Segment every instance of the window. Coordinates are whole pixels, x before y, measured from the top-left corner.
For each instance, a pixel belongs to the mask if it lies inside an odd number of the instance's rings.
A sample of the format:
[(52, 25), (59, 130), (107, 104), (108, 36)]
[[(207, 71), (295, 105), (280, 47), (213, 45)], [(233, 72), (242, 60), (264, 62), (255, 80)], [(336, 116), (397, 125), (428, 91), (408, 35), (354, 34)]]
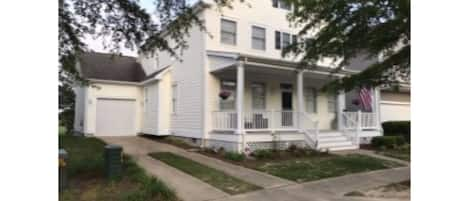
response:
[(316, 113), (317, 111), (317, 92), (315, 88), (306, 88), (305, 90), (306, 108), (306, 112), (311, 113)]
[(254, 49), (261, 50), (265, 50), (266, 48), (266, 30), (263, 28), (255, 26), (252, 26), (252, 48)]
[(220, 97), (220, 110), (233, 110), (235, 109), (236, 91), (236, 83), (232, 81), (222, 81), (221, 84), (221, 92), (225, 92), (229, 93), (229, 96), (225, 99), (221, 99)]
[(236, 22), (228, 20), (222, 19), (221, 22), (221, 42), (225, 44), (236, 45)]
[(288, 33), (282, 33), (282, 48), (284, 48), (290, 45), (291, 43), (291, 37), (290, 39), (291, 35)]
[(277, 8), (281, 8), (287, 10), (291, 10), (292, 7), (291, 4), (286, 2), (282, 0), (272, 0), (272, 3), (273, 7)]
[(175, 82), (172, 86), (172, 113), (175, 114), (176, 114), (177, 102), (178, 92), (177, 88), (177, 84)]
[(275, 48), (278, 49), (282, 49), (292, 44), (293, 43), (291, 42), (296, 43), (298, 42), (297, 35), (293, 35), (288, 33), (277, 31), (275, 31)]
[(253, 83), (251, 84), (252, 102), (252, 107), (253, 109), (264, 110), (266, 107), (266, 92), (265, 85), (261, 83)]
[(281, 32), (277, 31), (275, 31), (275, 48), (277, 49), (281, 49)]
[(335, 94), (329, 94), (328, 97), (328, 111), (331, 113), (335, 113), (337, 109), (337, 95)]

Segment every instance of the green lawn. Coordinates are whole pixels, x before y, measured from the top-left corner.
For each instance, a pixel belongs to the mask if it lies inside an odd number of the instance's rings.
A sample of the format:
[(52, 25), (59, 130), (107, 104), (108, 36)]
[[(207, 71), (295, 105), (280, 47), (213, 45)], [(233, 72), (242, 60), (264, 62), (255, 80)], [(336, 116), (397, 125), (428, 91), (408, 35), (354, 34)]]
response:
[(298, 182), (304, 182), (322, 179), (324, 178), (335, 177), (353, 173), (363, 172), (382, 169), (391, 168), (400, 166), (399, 164), (394, 162), (356, 154), (352, 154), (343, 156), (330, 154), (326, 155), (322, 155), (287, 159), (281, 160), (261, 160), (249, 164), (249, 162), (242, 163), (247, 167), (290, 180)]
[(183, 157), (171, 153), (165, 152), (151, 153), (150, 156), (180, 170), (201, 180), (221, 190), (230, 194), (236, 194), (243, 193), (256, 190), (261, 188), (252, 184), (243, 181), (228, 175), (220, 171), (206, 166), (199, 163)]
[(411, 148), (407, 149), (401, 148), (403, 149), (388, 149), (380, 151), (376, 151), (376, 153), (387, 156), (399, 159), (401, 160), (410, 161), (410, 149)]
[(149, 176), (128, 157), (124, 157), (124, 166), (122, 178), (114, 181), (109, 181), (104, 178), (104, 161), (103, 154), (105, 143), (95, 138), (89, 138), (64, 135), (59, 136), (59, 137), (59, 147), (66, 149), (69, 155), (69, 159), (66, 165), (69, 178), (69, 187), (66, 191), (59, 193), (59, 200), (64, 201), (136, 201), (157, 200), (174, 201), (178, 200), (174, 192), (159, 180)]

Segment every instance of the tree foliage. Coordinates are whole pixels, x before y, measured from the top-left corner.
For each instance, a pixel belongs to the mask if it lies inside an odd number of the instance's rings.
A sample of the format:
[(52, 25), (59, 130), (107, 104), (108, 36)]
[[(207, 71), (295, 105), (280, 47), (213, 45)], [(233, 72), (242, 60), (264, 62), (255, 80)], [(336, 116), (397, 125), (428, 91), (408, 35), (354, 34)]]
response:
[(326, 89), (333, 90), (343, 89), (348, 90), (358, 86), (367, 86), (390, 85), (395, 84), (402, 80), (409, 80), (410, 76), (410, 0), (336, 0), (332, 1), (326, 0), (285, 0), (294, 5), (294, 10), (288, 15), (288, 19), (296, 26), (300, 27), (299, 37), (301, 40), (285, 49), (283, 54), (290, 54), (301, 57), (301, 66), (315, 66), (318, 60), (322, 58), (332, 58), (339, 63), (338, 70), (344, 68), (353, 59), (364, 54), (368, 59), (377, 58), (382, 58), (360, 73), (338, 80), (326, 86)]

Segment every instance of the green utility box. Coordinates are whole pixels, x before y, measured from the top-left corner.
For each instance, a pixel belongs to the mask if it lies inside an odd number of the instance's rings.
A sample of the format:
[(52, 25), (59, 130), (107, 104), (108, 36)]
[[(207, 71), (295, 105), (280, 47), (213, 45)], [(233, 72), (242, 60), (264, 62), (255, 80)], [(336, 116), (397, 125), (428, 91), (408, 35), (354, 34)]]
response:
[(63, 191), (67, 186), (67, 172), (66, 172), (68, 153), (63, 149), (59, 149), (59, 192)]
[(105, 147), (105, 156), (104, 154), (105, 162), (105, 173), (108, 179), (115, 179), (120, 177), (122, 173), (122, 160), (123, 162), (122, 153), (122, 147), (118, 145), (108, 145), (106, 146)]

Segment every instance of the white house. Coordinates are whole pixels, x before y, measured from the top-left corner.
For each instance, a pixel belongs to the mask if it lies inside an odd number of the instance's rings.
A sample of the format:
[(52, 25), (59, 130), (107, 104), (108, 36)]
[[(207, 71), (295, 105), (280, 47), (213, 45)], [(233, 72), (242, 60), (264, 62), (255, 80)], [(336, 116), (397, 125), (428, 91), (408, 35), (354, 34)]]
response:
[(319, 88), (334, 79), (349, 75), (352, 71), (345, 70), (332, 74), (335, 65), (326, 58), (313, 70), (299, 70), (297, 62), (292, 58), (282, 58), (280, 49), (296, 40), (297, 28), (291, 27), (286, 17), (290, 7), (281, 1), (257, 0), (244, 4), (235, 3), (233, 9), (223, 9), (221, 13), (215, 8), (200, 11), (199, 16), (205, 23), (209, 35), (196, 27), (190, 29), (190, 35), (187, 39), (189, 48), (185, 50), (180, 61), (171, 57), (168, 53), (160, 52), (150, 57), (142, 55), (138, 58), (124, 57), (113, 57), (104, 54), (90, 53), (83, 56), (77, 66), (82, 76), (90, 81), (90, 85), (76, 88), (77, 98), (76, 105), (75, 130), (86, 135), (103, 136), (123, 136), (143, 134), (156, 135), (172, 135), (205, 147), (223, 147), (228, 150), (237, 151), (250, 150), (276, 147), (285, 148), (293, 144), (320, 149), (338, 150), (358, 148), (361, 139), (381, 135), (380, 121), (380, 89), (372, 89), (370, 94), (373, 100), (372, 109), (366, 112), (357, 111), (347, 107), (357, 92), (330, 94), (320, 92)]

